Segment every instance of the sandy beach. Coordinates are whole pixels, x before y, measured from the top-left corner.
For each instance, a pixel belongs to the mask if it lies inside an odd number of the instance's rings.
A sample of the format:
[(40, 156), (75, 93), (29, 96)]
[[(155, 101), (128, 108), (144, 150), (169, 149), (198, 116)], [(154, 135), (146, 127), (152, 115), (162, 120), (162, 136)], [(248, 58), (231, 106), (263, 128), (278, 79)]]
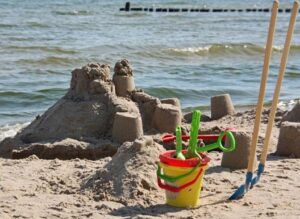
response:
[[(122, 178), (112, 175), (108, 180), (96, 185), (103, 188), (106, 195), (101, 197), (99, 190), (87, 186), (87, 182), (115, 159), (109, 157), (93, 161), (84, 159), (60, 160), (44, 160), (32, 155), (25, 159), (15, 160), (1, 158), (0, 205), (2, 210), (0, 214), (1, 218), (199, 218), (204, 216), (211, 218), (283, 218), (287, 216), (291, 218), (299, 218), (300, 214), (299, 181), (300, 160), (295, 158), (281, 157), (274, 155), (279, 129), (275, 126), (271, 152), (268, 157), (267, 166), (260, 183), (247, 193), (245, 197), (239, 200), (231, 201), (226, 200), (238, 186), (244, 182), (245, 170), (233, 170), (221, 167), (222, 153), (218, 152), (210, 152), (211, 161), (204, 177), (203, 189), (201, 195), (201, 206), (196, 209), (184, 209), (166, 206), (164, 191), (156, 186), (155, 163), (158, 159), (157, 155), (163, 148), (157, 144), (145, 148), (146, 153), (155, 153), (149, 156), (150, 160), (137, 160), (135, 165), (131, 161), (135, 155), (131, 152), (118, 154), (115, 160), (123, 172), (118, 172)], [(214, 127), (222, 121), (222, 126), (232, 126), (236, 124), (244, 124), (244, 128), (250, 130), (253, 123), (253, 110), (236, 115), (224, 117), (219, 121), (206, 122), (202, 124), (205, 130)], [(119, 197), (114, 197), (114, 191), (109, 191), (110, 183), (114, 184), (116, 180), (121, 180), (124, 184), (128, 178), (126, 191), (121, 191)], [(140, 180), (144, 179), (147, 186), (140, 186), (133, 182)], [(258, 146), (258, 154), (261, 149), (261, 142)], [(136, 179), (129, 179), (131, 175), (136, 176)], [(265, 127), (263, 123), (262, 133)], [(125, 161), (123, 156), (128, 157)]]

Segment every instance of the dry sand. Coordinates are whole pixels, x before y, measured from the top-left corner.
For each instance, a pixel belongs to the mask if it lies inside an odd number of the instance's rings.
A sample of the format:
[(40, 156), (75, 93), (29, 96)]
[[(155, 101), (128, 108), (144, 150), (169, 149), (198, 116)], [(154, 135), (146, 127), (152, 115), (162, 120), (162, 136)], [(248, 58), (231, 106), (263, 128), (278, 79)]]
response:
[[(228, 202), (227, 200), (230, 195), (245, 179), (245, 170), (231, 170), (220, 166), (222, 153), (216, 152), (209, 153), (212, 160), (204, 178), (204, 186), (201, 196), (201, 206), (196, 209), (180, 209), (165, 205), (164, 191), (157, 188), (155, 181), (155, 163), (158, 159), (158, 154), (164, 149), (156, 143), (134, 144), (127, 143), (123, 144), (116, 155), (111, 158), (104, 158), (96, 161), (75, 159), (66, 161), (60, 160), (42, 160), (33, 155), (25, 159), (18, 160), (0, 159), (1, 170), (0, 187), (0, 218), (118, 218), (122, 217), (129, 218), (198, 218), (202, 217), (211, 218), (285, 218), (300, 218), (300, 159), (281, 157), (269, 154), (266, 169), (258, 185), (247, 193), (245, 197), (239, 200)], [(249, 132), (252, 128), (253, 110), (233, 116), (227, 116), (218, 121), (207, 122), (202, 124), (204, 130), (215, 129), (220, 122), (226, 127), (239, 125)], [(279, 129), (275, 126), (271, 152), (276, 151), (276, 143)], [(265, 128), (265, 113), (261, 135), (261, 137)], [(261, 139), (257, 149), (261, 151)]]
[(69, 161), (53, 160), (40, 160), (33, 157), (21, 160), (0, 159), (1, 170), (0, 191), (0, 218), (111, 218), (116, 217), (139, 218), (198, 218), (202, 217), (215, 218), (252, 218), (257, 217), (264, 218), (268, 217), (277, 218), (300, 218), (300, 199), (299, 195), (300, 187), (299, 180), (300, 160), (276, 157), (270, 157), (267, 164), (267, 168), (259, 184), (253, 189), (241, 200), (226, 202), (226, 200), (236, 187), (244, 181), (245, 171), (232, 171), (220, 167), (221, 153), (211, 153), (212, 161), (204, 179), (204, 188), (201, 195), (201, 206), (197, 209), (189, 210), (170, 207), (164, 204), (163, 191), (159, 190), (162, 196), (153, 200), (153, 204), (145, 205), (136, 205), (132, 203), (128, 207), (125, 202), (103, 201), (95, 200), (92, 196), (86, 195), (81, 188), (81, 184), (87, 178), (101, 168), (109, 159), (104, 159), (96, 161), (74, 159)]

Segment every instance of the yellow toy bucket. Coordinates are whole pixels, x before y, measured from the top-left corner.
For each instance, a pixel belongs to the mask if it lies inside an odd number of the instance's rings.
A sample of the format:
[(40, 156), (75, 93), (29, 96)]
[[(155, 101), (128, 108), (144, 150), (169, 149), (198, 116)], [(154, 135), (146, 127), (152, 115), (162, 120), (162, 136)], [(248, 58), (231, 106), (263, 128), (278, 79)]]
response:
[[(166, 204), (177, 207), (193, 208), (198, 207), (200, 200), (199, 198), (202, 186), (202, 179), (204, 175), (208, 163), (210, 159), (206, 155), (202, 154), (203, 160), (201, 162), (199, 158), (195, 158), (184, 160), (180, 160), (173, 158), (175, 151), (168, 151), (160, 154), (160, 161), (158, 165), (157, 178), (158, 184), (160, 188), (165, 189), (166, 193)], [(164, 184), (162, 181), (163, 179), (165, 182)], [(183, 153), (187, 153), (184, 150)]]

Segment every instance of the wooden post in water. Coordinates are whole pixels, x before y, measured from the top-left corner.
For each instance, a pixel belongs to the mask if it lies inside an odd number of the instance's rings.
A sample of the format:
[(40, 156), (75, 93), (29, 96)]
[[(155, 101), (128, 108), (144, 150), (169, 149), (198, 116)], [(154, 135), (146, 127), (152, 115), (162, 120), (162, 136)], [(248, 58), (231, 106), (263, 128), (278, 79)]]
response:
[(129, 11), (130, 9), (130, 2), (126, 2), (125, 5), (125, 11)]

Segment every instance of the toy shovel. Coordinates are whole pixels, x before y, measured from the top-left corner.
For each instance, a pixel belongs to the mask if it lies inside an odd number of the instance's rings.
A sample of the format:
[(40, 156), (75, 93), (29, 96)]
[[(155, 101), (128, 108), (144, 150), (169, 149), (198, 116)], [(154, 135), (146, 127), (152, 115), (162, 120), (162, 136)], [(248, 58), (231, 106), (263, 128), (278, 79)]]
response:
[[(234, 137), (232, 133), (233, 132), (228, 131), (224, 131), (223, 133), (222, 131), (217, 140), (217, 142), (207, 145), (203, 147), (199, 147), (197, 148), (197, 152), (201, 153), (202, 152), (208, 151), (216, 149), (220, 149), (224, 152), (230, 152), (234, 150), (235, 150), (236, 146), (236, 142)], [(225, 135), (230, 141), (230, 146), (228, 147), (223, 146), (222, 141), (222, 140), (224, 137)]]
[(198, 110), (196, 110), (193, 112), (192, 121), (190, 135), (190, 137), (188, 149), (186, 157), (188, 158), (201, 157), (198, 153), (197, 150), (198, 135), (199, 125), (200, 127), (201, 112)]
[(176, 129), (176, 158), (180, 160), (184, 160), (186, 159), (182, 152), (182, 133), (181, 128), (179, 125)]

